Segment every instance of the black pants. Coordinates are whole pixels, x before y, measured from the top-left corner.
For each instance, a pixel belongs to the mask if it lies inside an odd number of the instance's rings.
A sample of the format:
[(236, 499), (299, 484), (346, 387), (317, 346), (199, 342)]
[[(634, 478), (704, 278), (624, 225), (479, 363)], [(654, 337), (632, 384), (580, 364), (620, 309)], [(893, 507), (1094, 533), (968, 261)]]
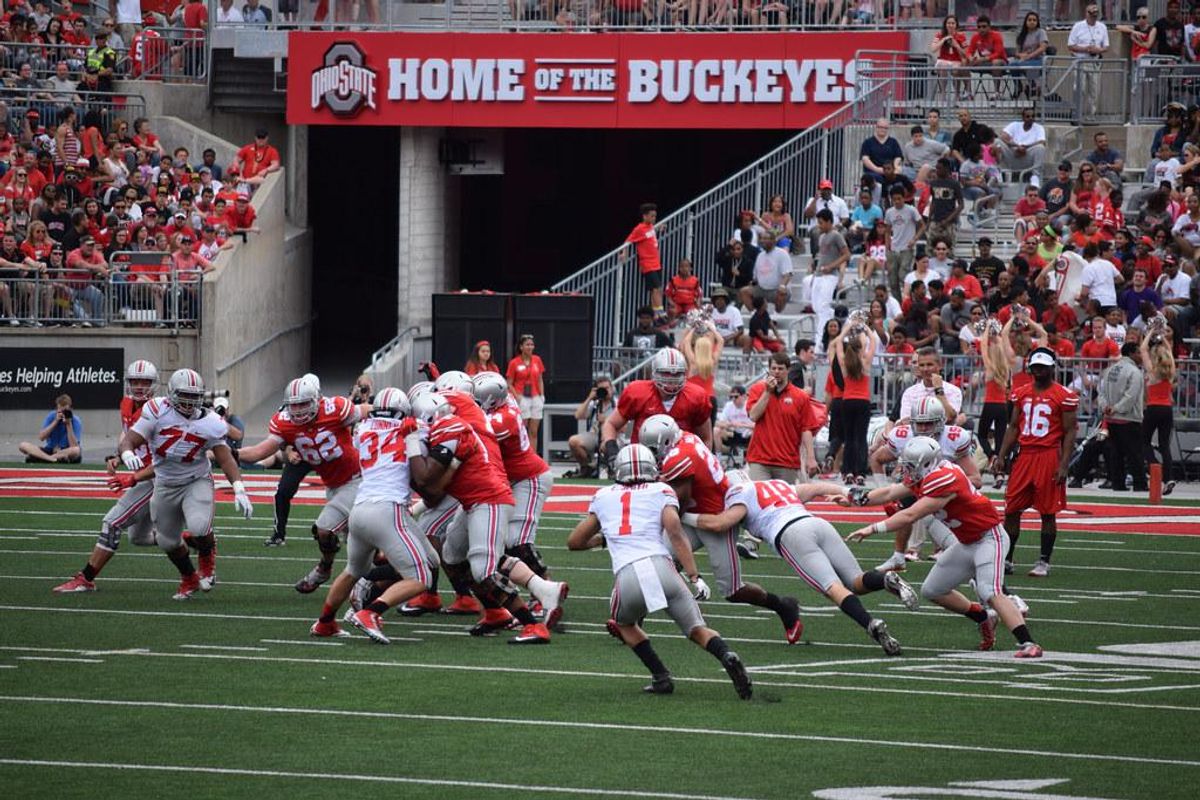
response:
[(838, 449), (842, 447), (844, 441), (842, 415), (843, 398), (832, 398), (828, 405), (828, 444), (827, 457), (831, 462), (836, 456)]
[(1133, 491), (1147, 491), (1146, 465), (1142, 453), (1142, 443), (1141, 426), (1135, 422), (1115, 423), (1110, 421), (1108, 427), (1109, 432), (1108, 441), (1109, 446), (1106, 455), (1108, 466), (1108, 476), (1114, 490), (1118, 490), (1126, 487), (1125, 478), (1127, 471), (1132, 477)]
[(1107, 447), (1107, 441), (1094, 437), (1085, 442), (1079, 454), (1071, 466), (1071, 477), (1081, 482), (1087, 482), (1092, 479), (1092, 475)]
[(1145, 456), (1147, 463), (1156, 463), (1151, 443), (1156, 432), (1158, 440), (1158, 450), (1162, 457), (1157, 461), (1163, 465), (1163, 482), (1170, 480), (1172, 471), (1171, 436), (1173, 429), (1173, 407), (1157, 405), (1145, 407), (1142, 428)]
[(294, 464), (287, 461), (284, 465), (274, 498), (275, 524), (275, 534), (279, 537), (286, 537), (286, 532), (290, 510), (290, 505), (301, 483), (311, 470), (311, 466), (304, 461)]
[(841, 409), (841, 421), (844, 451), (842, 463), (842, 473), (866, 477), (868, 469), (868, 449), (867, 436), (872, 410), (871, 400), (861, 399), (843, 399)]
[(978, 423), (977, 433), (984, 453), (990, 458), (999, 452), (1006, 432), (1009, 416), (1007, 403), (997, 402), (983, 403)]

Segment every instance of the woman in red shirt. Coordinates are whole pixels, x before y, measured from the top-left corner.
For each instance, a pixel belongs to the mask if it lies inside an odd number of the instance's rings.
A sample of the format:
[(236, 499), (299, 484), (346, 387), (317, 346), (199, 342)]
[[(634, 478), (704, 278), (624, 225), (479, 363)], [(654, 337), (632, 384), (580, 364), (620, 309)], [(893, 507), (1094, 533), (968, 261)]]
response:
[(543, 377), (545, 370), (542, 360), (534, 353), (535, 345), (533, 335), (523, 333), (518, 340), (518, 354), (507, 365), (506, 376), (510, 391), (517, 397), (522, 416), (525, 420), (530, 440), (536, 444), (544, 407), (544, 388)]
[(690, 326), (681, 337), (680, 347), (688, 366), (688, 382), (695, 383), (703, 389), (708, 397), (712, 406), (711, 420), (715, 426), (716, 418), (715, 371), (724, 343), (724, 339), (709, 320), (705, 331), (699, 332)]
[[(977, 429), (980, 444), (990, 463), (993, 456), (998, 453), (1005, 436), (1009, 414), (1008, 402), (1013, 363), (1017, 359), (1008, 338), (1002, 334), (1002, 328), (996, 319), (985, 320), (985, 332), (977, 339), (984, 368), (984, 393), (982, 407)], [(997, 486), (1002, 485), (1002, 473), (996, 476)]]
[(500, 373), (498, 366), (494, 360), (490, 343), (484, 339), (475, 344), (472, 354), (468, 359), (463, 371), (471, 377), (481, 373), (488, 372)]
[(938, 85), (947, 85), (945, 75), (949, 74), (953, 77), (957, 92), (964, 99), (970, 99), (969, 72), (960, 68), (966, 57), (967, 40), (965, 34), (958, 31), (958, 21), (956, 16), (950, 15), (944, 18), (940, 32), (934, 35), (929, 49), (935, 58), (935, 71), (939, 76)]
[(1158, 447), (1163, 473), (1163, 495), (1171, 494), (1176, 482), (1170, 479), (1172, 470), (1171, 435), (1173, 428), (1173, 392), (1176, 376), (1176, 365), (1172, 350), (1172, 342), (1166, 335), (1166, 329), (1152, 330), (1141, 342), (1142, 361), (1145, 366), (1147, 383), (1145, 406), (1142, 425), (1144, 448), (1148, 457), (1153, 457), (1151, 442), (1157, 432)]
[[(842, 391), (841, 415), (844, 453), (842, 464), (846, 482), (863, 484), (868, 473), (868, 448), (867, 435), (873, 408), (871, 400), (871, 366), (877, 344), (867, 328), (861, 324), (852, 322), (844, 326), (841, 333), (832, 341), (833, 356), (841, 367), (839, 371)], [(835, 373), (834, 380), (838, 381), (839, 375)]]

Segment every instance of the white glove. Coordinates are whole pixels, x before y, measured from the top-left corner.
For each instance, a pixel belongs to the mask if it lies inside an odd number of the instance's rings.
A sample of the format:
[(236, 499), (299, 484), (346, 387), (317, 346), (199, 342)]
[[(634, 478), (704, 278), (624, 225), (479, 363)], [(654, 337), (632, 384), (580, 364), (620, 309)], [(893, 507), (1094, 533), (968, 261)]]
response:
[(127, 469), (131, 471), (138, 471), (142, 466), (140, 459), (134, 454), (132, 450), (126, 450), (121, 453), (121, 459)]
[(711, 592), (708, 586), (699, 575), (693, 582), (693, 595), (696, 600), (701, 601), (709, 600), (711, 596)]
[(251, 518), (253, 514), (253, 506), (245, 490), (243, 482), (239, 480), (232, 483), (235, 496), (234, 501), (236, 509), (247, 519)]

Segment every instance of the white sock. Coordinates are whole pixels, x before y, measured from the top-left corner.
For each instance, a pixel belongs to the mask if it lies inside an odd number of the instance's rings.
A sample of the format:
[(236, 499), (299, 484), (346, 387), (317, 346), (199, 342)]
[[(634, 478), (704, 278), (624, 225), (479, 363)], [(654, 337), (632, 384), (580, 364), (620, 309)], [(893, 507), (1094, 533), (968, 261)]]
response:
[(548, 581), (534, 574), (530, 579), (528, 585), (528, 589), (544, 603), (546, 597), (554, 597), (556, 587), (554, 582)]

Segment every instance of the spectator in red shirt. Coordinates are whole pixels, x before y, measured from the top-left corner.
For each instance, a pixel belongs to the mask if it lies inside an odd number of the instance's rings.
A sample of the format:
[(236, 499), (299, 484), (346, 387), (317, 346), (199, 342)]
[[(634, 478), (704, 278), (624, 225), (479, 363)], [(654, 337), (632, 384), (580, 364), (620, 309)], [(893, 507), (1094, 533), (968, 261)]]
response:
[(965, 260), (958, 259), (953, 262), (951, 276), (945, 283), (945, 290), (949, 295), (955, 288), (962, 288), (966, 299), (970, 301), (979, 301), (983, 295), (982, 287), (977, 278), (967, 273), (967, 265)]
[(1007, 64), (1007, 55), (1005, 46), (1002, 36), (992, 28), (990, 18), (986, 15), (980, 15), (976, 22), (976, 32), (972, 37), (967, 48), (967, 64), (976, 67), (991, 67), (993, 74), (1001, 74), (997, 67)]
[(1146, 270), (1148, 282), (1152, 285), (1156, 284), (1159, 277), (1162, 273), (1162, 262), (1153, 252), (1155, 246), (1153, 238), (1143, 235), (1138, 241), (1135, 252), (1136, 256), (1132, 268)]
[(1059, 358), (1066, 358), (1073, 357), (1076, 353), (1076, 348), (1074, 343), (1070, 339), (1060, 336), (1058, 332), (1058, 327), (1052, 322), (1047, 322), (1042, 326), (1047, 335), (1047, 346), (1054, 350)]
[(256, 213), (254, 209), (249, 203), (249, 196), (245, 193), (239, 193), (233, 209), (227, 210), (225, 214), (225, 222), (232, 233), (260, 232), (259, 228), (254, 225), (256, 218)]
[(192, 238), (194, 242), (197, 237), (195, 230), (189, 223), (187, 219), (187, 215), (185, 211), (181, 210), (176, 212), (171, 221), (165, 226), (164, 231), (170, 241), (177, 233)]
[(517, 397), (522, 416), (525, 420), (530, 441), (536, 446), (538, 432), (543, 414), (544, 400), (544, 380), (545, 367), (540, 357), (534, 354), (535, 344), (533, 335), (523, 333), (518, 340), (518, 354), (507, 364), (506, 375), (510, 392)]
[(472, 376), (486, 372), (500, 373), (499, 368), (493, 357), (492, 347), (487, 340), (482, 340), (476, 343), (464, 369), (465, 374)]
[(1038, 187), (1031, 184), (1026, 186), (1024, 196), (1015, 203), (1013, 212), (1015, 217), (1014, 226), (1015, 237), (1018, 241), (1026, 239), (1030, 230), (1035, 231), (1041, 229), (1037, 225), (1037, 214), (1046, 210), (1047, 204), (1040, 196)]
[[(90, 308), (86, 314), (78, 313), (84, 319), (84, 326), (89, 328), (92, 323), (103, 325), (103, 313), (104, 295), (95, 282), (106, 282), (109, 274), (108, 266), (103, 256), (96, 247), (94, 238), (90, 235), (84, 235), (80, 240), (80, 246), (67, 254), (68, 285), (74, 292), (74, 299), (77, 304), (86, 303)], [(82, 305), (77, 305), (78, 312), (84, 311)]]
[(1058, 292), (1049, 289), (1043, 295), (1043, 310), (1041, 316), (1042, 325), (1047, 329), (1052, 325), (1065, 336), (1073, 336), (1074, 332), (1078, 327), (1077, 317), (1074, 308), (1068, 304), (1059, 302)]
[(152, 166), (157, 166), (164, 155), (165, 151), (157, 135), (152, 132), (148, 118), (136, 118), (133, 125), (134, 133), (132, 140), (134, 145), (138, 150), (146, 153)]
[(194, 252), (195, 237), (184, 235), (179, 238), (179, 249), (171, 255), (171, 265), (178, 283), (180, 317), (186, 327), (194, 327), (196, 321), (199, 317), (199, 297), (202, 275), (215, 269), (213, 263)]
[(256, 130), (254, 143), (244, 146), (238, 151), (233, 165), (241, 173), (241, 181), (255, 187), (260, 186), (269, 174), (280, 169), (281, 161), (279, 151), (268, 143), (268, 132), (264, 127)]
[[(627, 237), (625, 243), (634, 245), (639, 269), (650, 295), (650, 304), (654, 313), (656, 325), (666, 323), (662, 286), (662, 272), (657, 234), (662, 232), (664, 224), (656, 224), (657, 214), (657, 206), (652, 203), (643, 203), (639, 209), (642, 221), (636, 225)], [(623, 246), (619, 252), (619, 260), (623, 264), (627, 256), (627, 248)]]
[[(1086, 340), (1080, 348), (1080, 356), (1086, 359), (1103, 359), (1107, 362), (1119, 357), (1119, 348), (1115, 342), (1107, 336), (1106, 320), (1103, 316), (1097, 315), (1091, 319), (1091, 325), (1092, 337)], [(1105, 363), (1099, 366), (1101, 370), (1109, 364)]]
[(692, 274), (692, 263), (686, 258), (680, 260), (677, 270), (677, 274), (673, 276), (668, 284), (666, 292), (667, 296), (672, 302), (672, 314), (676, 317), (685, 315), (690, 311), (696, 309), (701, 298), (701, 290), (698, 278)]

